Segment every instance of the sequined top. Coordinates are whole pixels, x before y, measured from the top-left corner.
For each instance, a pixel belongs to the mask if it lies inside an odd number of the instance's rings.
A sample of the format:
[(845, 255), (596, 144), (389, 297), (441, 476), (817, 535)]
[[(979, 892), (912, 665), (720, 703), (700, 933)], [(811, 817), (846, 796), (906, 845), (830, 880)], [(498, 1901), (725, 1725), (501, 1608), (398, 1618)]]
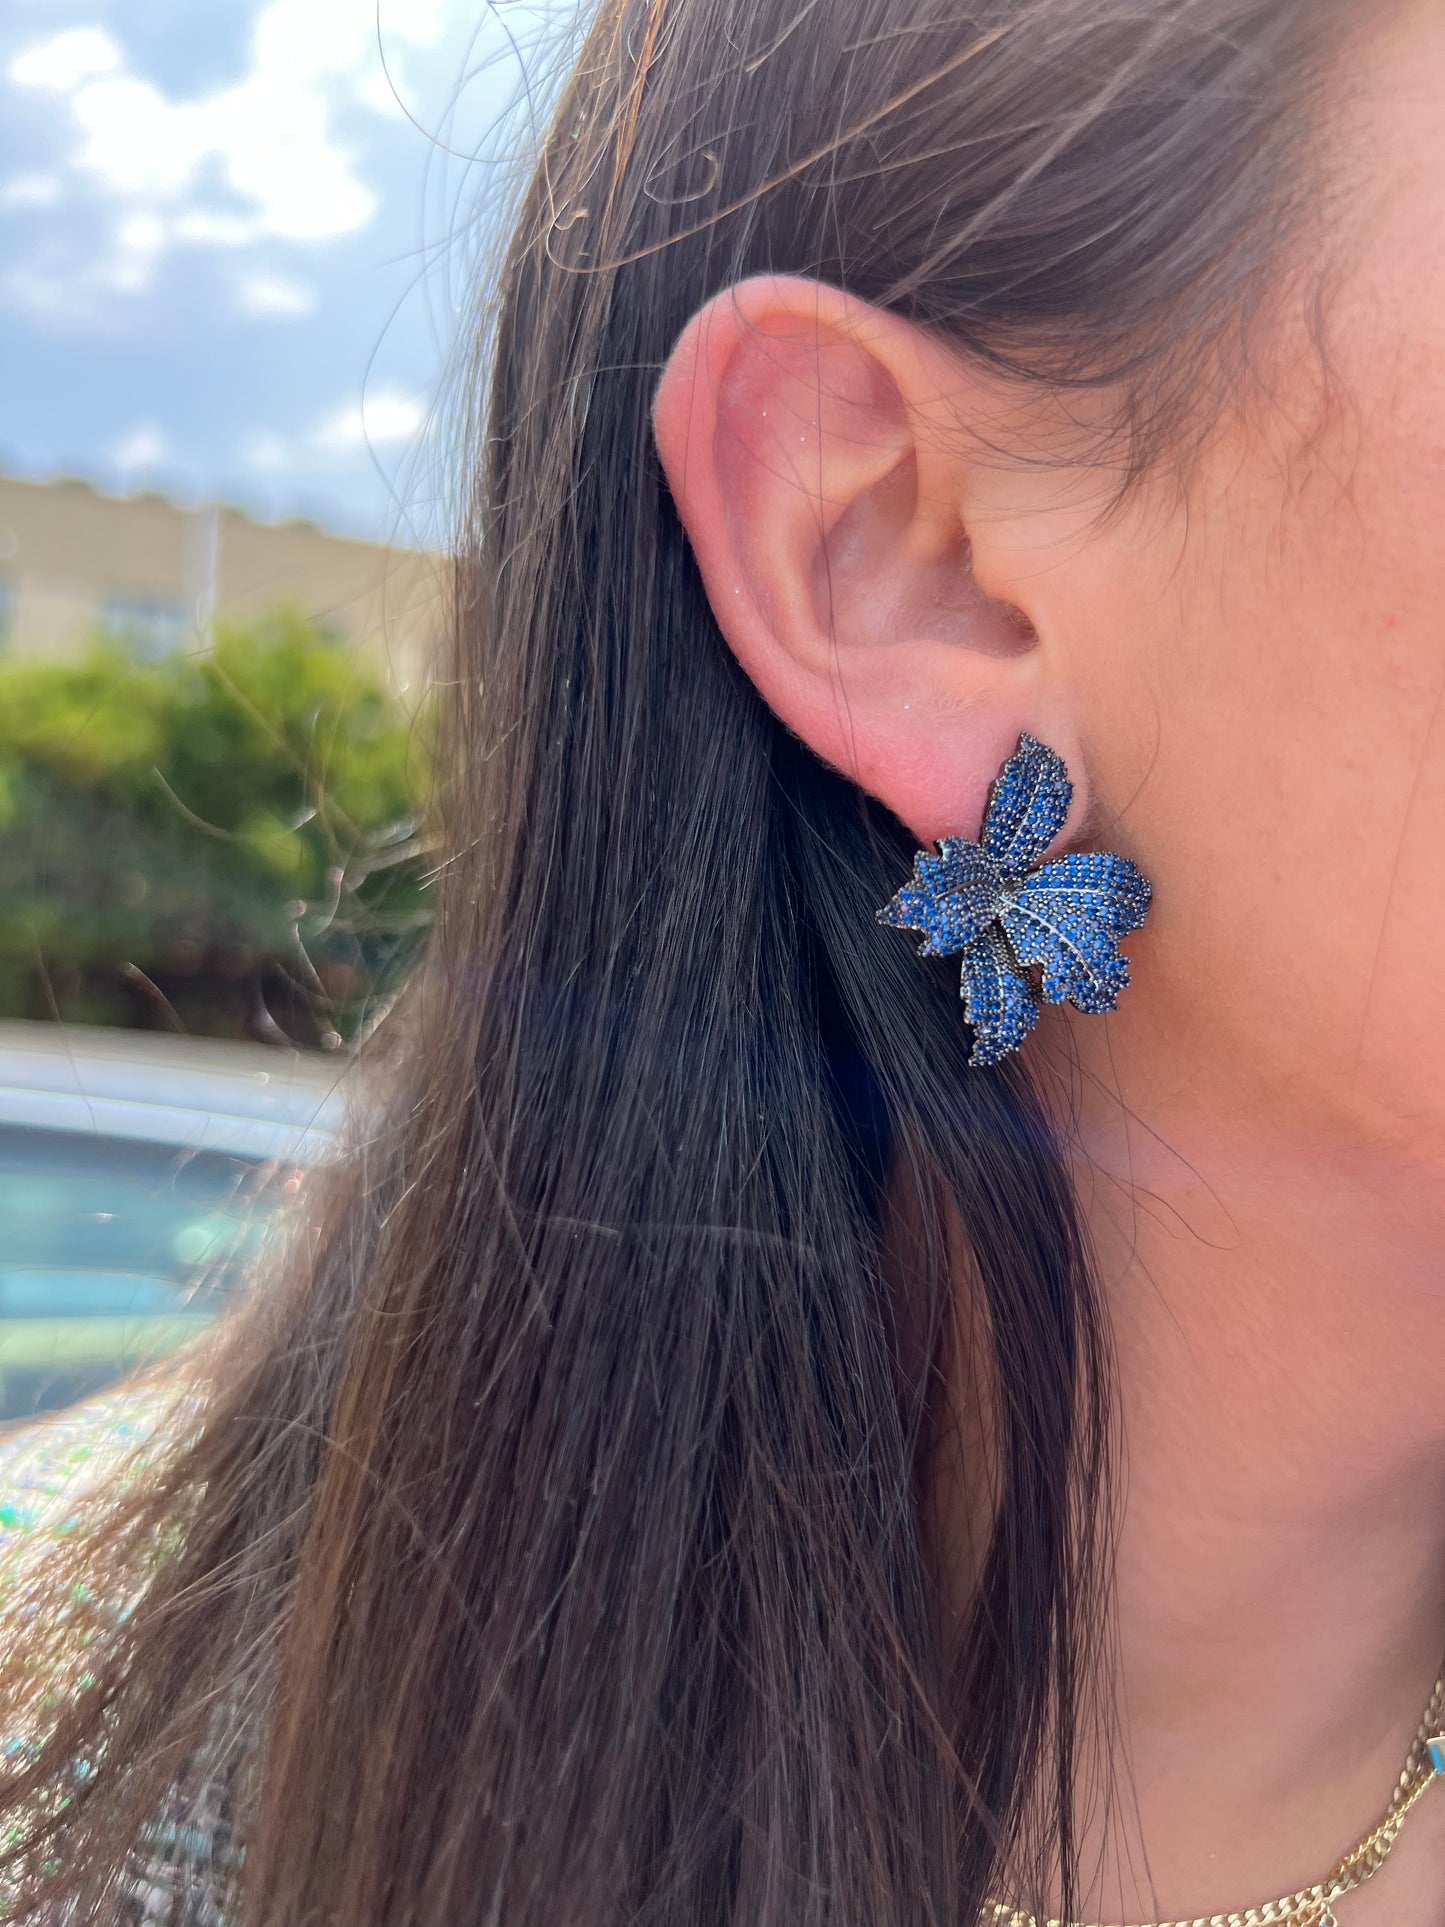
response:
[(162, 1382), (121, 1388), (51, 1416), (0, 1431), (0, 1608), (40, 1546), (73, 1532), (80, 1520), (85, 1496), (110, 1487), (137, 1447), (155, 1438), (159, 1424), (176, 1404), (175, 1385)]
[[(25, 1622), (46, 1588), (46, 1561), (63, 1540), (83, 1529), (93, 1500), (114, 1496), (118, 1486), (139, 1476), (183, 1415), (186, 1389), (173, 1378), (139, 1382), (89, 1400), (56, 1415), (0, 1432), (0, 1632), (10, 1649), (23, 1648)], [(138, 1842), (117, 1900), (116, 1927), (225, 1927), (214, 1897), (228, 1833), (218, 1813), (211, 1815), (193, 1789), (179, 1789), (174, 1809), (161, 1814)], [(0, 1741), (7, 1756), (27, 1747), (26, 1737), (5, 1733)], [(11, 1912), (4, 1883), (0, 1877), (0, 1921)]]

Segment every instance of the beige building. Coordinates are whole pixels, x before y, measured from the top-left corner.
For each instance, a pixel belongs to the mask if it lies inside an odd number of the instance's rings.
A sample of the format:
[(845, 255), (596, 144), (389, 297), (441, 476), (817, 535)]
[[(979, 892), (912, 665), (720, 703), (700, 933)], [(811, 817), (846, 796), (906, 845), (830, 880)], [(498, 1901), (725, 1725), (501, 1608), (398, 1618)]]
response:
[(257, 522), (239, 509), (217, 505), (185, 506), (153, 491), (114, 497), (73, 478), (39, 482), (0, 476), (0, 644), (11, 650), (59, 655), (77, 653), (98, 630), (116, 635), (142, 657), (205, 645), (215, 615), (242, 618), (287, 605), (301, 608), (321, 626), (377, 653), (400, 689), (419, 689), (444, 617), (443, 570), (438, 558), (418, 551), (348, 539), (299, 520), (275, 524)]

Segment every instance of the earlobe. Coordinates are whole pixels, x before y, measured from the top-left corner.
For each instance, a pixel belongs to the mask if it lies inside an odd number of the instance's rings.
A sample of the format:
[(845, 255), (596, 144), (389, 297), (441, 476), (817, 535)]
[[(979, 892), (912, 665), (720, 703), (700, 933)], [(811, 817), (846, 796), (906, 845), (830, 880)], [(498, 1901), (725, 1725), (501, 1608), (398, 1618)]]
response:
[(917, 326), (817, 283), (768, 276), (727, 289), (695, 317), (674, 350), (659, 386), (654, 423), (663, 464), (723, 635), (767, 703), (822, 757), (880, 799), (922, 840), (977, 834), (991, 781), (1025, 729), (1070, 750), (1074, 733), (1026, 612), (984, 589), (986, 557), (964, 519), (964, 498), (978, 493), (958, 423), (969, 379), (954, 357)]

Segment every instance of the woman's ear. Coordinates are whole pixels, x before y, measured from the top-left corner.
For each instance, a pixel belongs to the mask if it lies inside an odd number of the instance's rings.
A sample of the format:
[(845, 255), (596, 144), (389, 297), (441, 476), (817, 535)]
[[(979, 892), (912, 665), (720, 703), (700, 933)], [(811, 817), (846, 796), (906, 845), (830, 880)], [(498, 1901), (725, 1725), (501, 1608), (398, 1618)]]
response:
[[(919, 326), (810, 280), (763, 276), (723, 291), (691, 320), (670, 357), (655, 400), (655, 430), (664, 467), (723, 635), (767, 703), (813, 750), (888, 806), (924, 842), (948, 834), (977, 836), (990, 783), (1025, 729), (1049, 743), (1078, 771), (1077, 732), (1065, 685), (1030, 611), (1029, 543), (1012, 540), (1024, 498), (1008, 506), (990, 478), (1003, 472), (966, 431), (998, 418), (999, 394)], [(1073, 821), (1087, 805), (1076, 793)]]

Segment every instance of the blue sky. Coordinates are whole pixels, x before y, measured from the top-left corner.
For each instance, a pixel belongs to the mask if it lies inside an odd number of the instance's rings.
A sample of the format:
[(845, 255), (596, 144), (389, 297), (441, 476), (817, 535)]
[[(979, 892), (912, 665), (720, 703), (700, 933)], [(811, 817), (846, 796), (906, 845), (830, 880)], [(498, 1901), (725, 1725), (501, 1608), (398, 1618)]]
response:
[(573, 8), (546, 0), (7, 0), (0, 10), (0, 467), (29, 475), (83, 474), (110, 488), (161, 487), (188, 498), (219, 496), (271, 517), (306, 513), (334, 528), (407, 540), (434, 541), (445, 523), (445, 379), (461, 333), (481, 233), (528, 138), (528, 95), (545, 94)]

